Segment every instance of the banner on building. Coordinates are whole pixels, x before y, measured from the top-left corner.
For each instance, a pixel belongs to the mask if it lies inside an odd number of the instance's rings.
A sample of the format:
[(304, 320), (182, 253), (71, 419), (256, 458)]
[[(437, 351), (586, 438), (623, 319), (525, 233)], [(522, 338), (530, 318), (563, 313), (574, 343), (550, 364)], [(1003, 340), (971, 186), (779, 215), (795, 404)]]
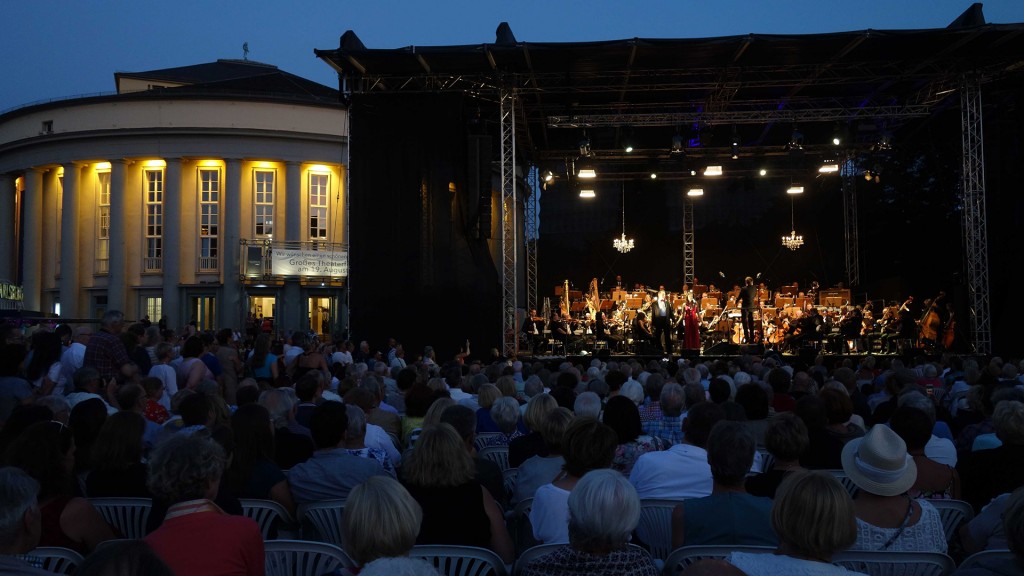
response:
[(271, 262), (272, 274), (276, 276), (325, 277), (347, 277), (348, 260), (346, 251), (323, 251), (303, 249), (291, 249), (273, 248)]

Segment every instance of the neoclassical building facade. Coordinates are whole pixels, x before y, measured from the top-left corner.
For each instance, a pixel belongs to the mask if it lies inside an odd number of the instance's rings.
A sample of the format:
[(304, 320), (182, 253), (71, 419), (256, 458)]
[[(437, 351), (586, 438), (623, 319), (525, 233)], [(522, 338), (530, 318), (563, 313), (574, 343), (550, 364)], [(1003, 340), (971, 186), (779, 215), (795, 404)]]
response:
[(166, 318), (172, 328), (194, 320), (200, 328), (242, 327), (250, 314), (271, 319), (275, 328), (311, 330), (323, 334), (346, 328), (347, 274), (346, 186), (347, 112), (334, 90), (256, 62), (224, 60), (209, 64), (115, 76), (118, 93), (28, 106), (0, 115), (0, 288), (2, 306), (70, 318), (96, 318), (109, 308), (123, 310), (129, 318)]

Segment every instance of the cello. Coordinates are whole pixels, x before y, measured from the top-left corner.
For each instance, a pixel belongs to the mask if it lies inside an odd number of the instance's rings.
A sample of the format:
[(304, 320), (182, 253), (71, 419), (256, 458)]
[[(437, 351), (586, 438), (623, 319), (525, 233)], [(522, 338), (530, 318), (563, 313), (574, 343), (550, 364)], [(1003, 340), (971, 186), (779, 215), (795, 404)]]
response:
[(936, 309), (938, 303), (944, 296), (944, 292), (940, 292), (936, 298), (930, 301), (926, 301), (927, 308), (920, 322), (919, 329), (919, 346), (933, 345), (938, 342), (939, 331), (942, 327), (940, 317)]
[(950, 350), (955, 342), (956, 325), (955, 312), (951, 303), (946, 305), (949, 315), (944, 330), (941, 344), (945, 350)]

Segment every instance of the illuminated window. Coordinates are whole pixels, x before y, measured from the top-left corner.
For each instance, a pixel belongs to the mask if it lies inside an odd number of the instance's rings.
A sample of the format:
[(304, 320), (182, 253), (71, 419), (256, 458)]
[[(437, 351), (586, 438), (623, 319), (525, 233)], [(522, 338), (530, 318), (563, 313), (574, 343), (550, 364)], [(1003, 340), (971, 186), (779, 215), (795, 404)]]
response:
[(109, 270), (110, 215), (110, 202), (111, 198), (110, 181), (110, 172), (101, 172), (97, 174), (98, 180), (96, 230), (95, 259), (95, 274), (107, 274)]
[(163, 207), (164, 175), (162, 170), (148, 170), (144, 170), (144, 182), (145, 188), (144, 192), (146, 224), (145, 231), (145, 246), (144, 271), (151, 272), (162, 270)]
[(143, 303), (144, 314), (148, 316), (151, 321), (156, 322), (162, 317), (162, 297), (145, 297)]
[(255, 235), (259, 237), (271, 237), (273, 233), (273, 224), (275, 181), (275, 172), (271, 171), (257, 170), (254, 174), (254, 197)]
[(58, 196), (56, 202), (56, 221), (57, 225), (55, 226), (56, 240), (55, 261), (57, 274), (60, 275), (61, 265), (61, 252), (60, 247), (61, 243), (62, 229), (63, 200), (64, 190), (64, 176), (60, 174), (57, 178), (58, 184)]
[(199, 246), (200, 250), (199, 259), (199, 271), (218, 271), (219, 243), (219, 209), (220, 187), (220, 171), (216, 169), (200, 169), (199, 174)]
[(326, 240), (328, 225), (328, 175), (312, 173), (309, 176), (309, 240)]

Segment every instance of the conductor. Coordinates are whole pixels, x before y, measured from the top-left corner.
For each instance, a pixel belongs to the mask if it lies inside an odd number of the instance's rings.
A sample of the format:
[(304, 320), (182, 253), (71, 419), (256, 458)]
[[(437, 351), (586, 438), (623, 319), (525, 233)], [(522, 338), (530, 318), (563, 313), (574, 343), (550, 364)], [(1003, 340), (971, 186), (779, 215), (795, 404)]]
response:
[(758, 307), (757, 290), (753, 283), (753, 278), (748, 276), (744, 281), (744, 285), (740, 290), (737, 302), (741, 309), (741, 318), (744, 335), (744, 342), (749, 344), (754, 342), (754, 311)]

